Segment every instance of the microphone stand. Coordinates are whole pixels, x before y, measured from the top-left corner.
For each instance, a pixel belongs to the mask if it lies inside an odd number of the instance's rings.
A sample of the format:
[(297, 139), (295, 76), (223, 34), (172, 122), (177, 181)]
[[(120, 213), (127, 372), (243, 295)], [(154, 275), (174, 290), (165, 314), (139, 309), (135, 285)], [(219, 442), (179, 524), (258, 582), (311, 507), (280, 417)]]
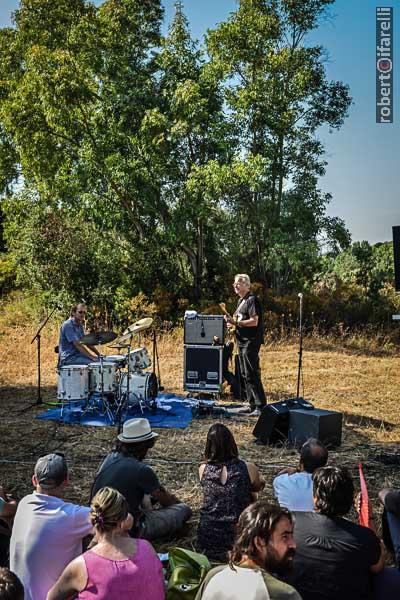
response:
[(47, 323), (58, 307), (54, 307), (52, 311), (48, 315), (40, 327), (31, 341), (31, 345), (37, 339), (37, 396), (36, 403), (30, 406), (39, 405), (43, 403), (41, 395), (41, 353), (40, 355), (41, 349), (41, 332)]
[(303, 342), (303, 330), (302, 323), (303, 301), (303, 294), (299, 292), (298, 296), (300, 300), (299, 311), (299, 350), (298, 354), (299, 358), (298, 365), (297, 391), (296, 399), (298, 400), (299, 398), (300, 386), (300, 382), (302, 366)]

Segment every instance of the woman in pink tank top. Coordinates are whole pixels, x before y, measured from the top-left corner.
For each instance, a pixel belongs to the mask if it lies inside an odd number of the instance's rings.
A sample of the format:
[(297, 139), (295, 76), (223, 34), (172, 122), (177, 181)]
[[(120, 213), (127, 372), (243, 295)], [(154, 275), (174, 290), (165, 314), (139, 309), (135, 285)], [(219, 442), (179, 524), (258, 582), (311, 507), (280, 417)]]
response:
[(128, 510), (128, 506), (124, 497), (114, 489), (104, 487), (94, 497), (91, 504), (90, 519), (96, 531), (97, 545), (71, 562), (65, 569), (56, 583), (49, 592), (46, 600), (64, 600), (73, 596), (81, 600), (132, 600), (136, 598), (142, 600), (165, 600), (165, 589), (161, 563), (149, 542), (129, 537), (129, 531), (133, 524), (133, 519)]

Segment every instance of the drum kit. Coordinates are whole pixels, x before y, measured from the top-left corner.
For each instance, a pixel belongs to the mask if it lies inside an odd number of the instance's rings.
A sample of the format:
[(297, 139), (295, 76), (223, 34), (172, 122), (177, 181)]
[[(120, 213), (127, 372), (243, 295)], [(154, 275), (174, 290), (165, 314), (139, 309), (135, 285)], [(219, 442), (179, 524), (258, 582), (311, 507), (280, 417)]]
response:
[(116, 332), (108, 331), (87, 334), (79, 341), (83, 344), (90, 346), (96, 346), (116, 342), (109, 348), (126, 351), (122, 354), (108, 355), (99, 355), (99, 360), (88, 365), (73, 365), (63, 366), (58, 369), (58, 390), (57, 397), (62, 406), (61, 416), (65, 406), (73, 402), (80, 402), (82, 406), (82, 415), (91, 412), (96, 412), (107, 416), (111, 423), (121, 422), (123, 412), (133, 407), (139, 407), (142, 412), (145, 408), (156, 409), (156, 397), (159, 389), (158, 380), (155, 372), (145, 371), (151, 364), (151, 360), (145, 347), (139, 347), (132, 349), (132, 339), (151, 326), (153, 322), (153, 318), (143, 318), (128, 327), (118, 339)]

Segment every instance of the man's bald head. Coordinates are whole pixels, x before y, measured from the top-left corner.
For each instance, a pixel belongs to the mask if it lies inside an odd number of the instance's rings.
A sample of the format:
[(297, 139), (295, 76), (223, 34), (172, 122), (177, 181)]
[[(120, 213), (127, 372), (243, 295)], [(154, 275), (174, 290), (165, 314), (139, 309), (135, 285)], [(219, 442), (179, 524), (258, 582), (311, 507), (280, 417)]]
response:
[(300, 464), (303, 470), (311, 474), (317, 469), (326, 465), (328, 458), (328, 452), (324, 445), (318, 440), (314, 438), (309, 438), (303, 445), (300, 452)]

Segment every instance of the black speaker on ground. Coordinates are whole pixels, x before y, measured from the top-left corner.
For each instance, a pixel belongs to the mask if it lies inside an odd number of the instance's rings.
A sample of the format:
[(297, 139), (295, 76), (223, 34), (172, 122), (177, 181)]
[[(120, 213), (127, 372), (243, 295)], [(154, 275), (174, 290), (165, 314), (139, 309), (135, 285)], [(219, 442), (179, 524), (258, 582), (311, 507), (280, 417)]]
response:
[(190, 391), (220, 392), (222, 388), (223, 356), (223, 347), (219, 346), (184, 345), (184, 389)]
[(342, 413), (314, 408), (311, 404), (300, 398), (269, 404), (264, 407), (253, 431), (253, 435), (265, 444), (275, 445), (286, 443), (290, 446), (299, 447), (308, 439), (312, 437), (318, 439), (327, 446), (340, 446), (342, 433)]
[(395, 283), (395, 287), (396, 291), (400, 291), (400, 226), (393, 226), (393, 247), (394, 261)]
[(185, 318), (184, 323), (184, 345), (223, 345), (225, 340), (226, 327), (226, 323), (222, 315), (207, 315), (197, 314), (197, 316), (193, 318)]
[(281, 401), (279, 402), (269, 404), (264, 407), (253, 431), (253, 435), (265, 444), (275, 445), (279, 443), (285, 443), (288, 437), (289, 421), (289, 407), (286, 401)]
[(335, 447), (341, 445), (342, 431), (342, 413), (327, 410), (317, 409), (297, 409), (290, 412), (288, 436), (288, 442), (290, 446), (300, 447), (308, 438), (316, 438), (328, 447)]

